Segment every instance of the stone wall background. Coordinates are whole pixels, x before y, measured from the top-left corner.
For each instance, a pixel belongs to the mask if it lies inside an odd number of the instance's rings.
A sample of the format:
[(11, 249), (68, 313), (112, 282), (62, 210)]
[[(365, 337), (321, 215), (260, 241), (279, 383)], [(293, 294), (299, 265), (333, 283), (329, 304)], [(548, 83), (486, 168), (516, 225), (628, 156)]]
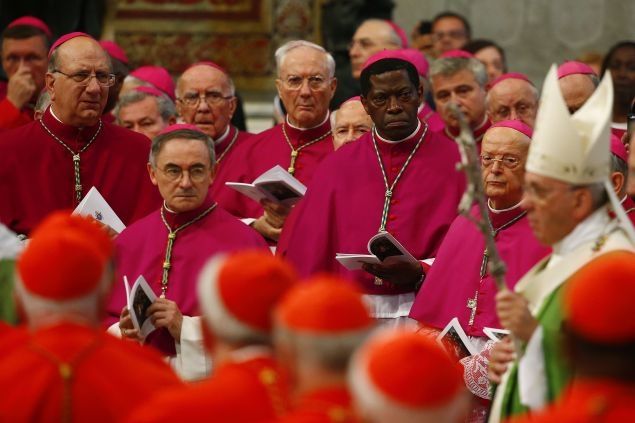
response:
[(505, 49), (510, 70), (524, 72), (536, 83), (540, 85), (551, 63), (574, 58), (587, 51), (607, 52), (612, 45), (621, 40), (635, 40), (635, 1), (631, 0), (397, 0), (393, 19), (409, 33), (419, 20), (426, 19), (431, 20), (437, 13), (446, 10), (452, 10), (465, 16), (471, 22), (473, 38), (488, 38), (497, 42)]

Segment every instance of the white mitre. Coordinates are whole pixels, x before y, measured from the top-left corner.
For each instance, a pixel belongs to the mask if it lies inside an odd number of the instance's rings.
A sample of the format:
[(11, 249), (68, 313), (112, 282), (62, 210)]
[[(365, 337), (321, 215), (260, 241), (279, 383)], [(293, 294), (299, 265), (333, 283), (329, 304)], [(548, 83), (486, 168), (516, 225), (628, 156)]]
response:
[(546, 77), (543, 87), (532, 140), (530, 145), (526, 167), (528, 172), (552, 178), (575, 185), (583, 185), (604, 181), (609, 177), (610, 167), (610, 129), (613, 101), (613, 88), (610, 73), (606, 73), (600, 84), (593, 94), (578, 111), (571, 115), (562, 96), (558, 82), (556, 64), (552, 66)]

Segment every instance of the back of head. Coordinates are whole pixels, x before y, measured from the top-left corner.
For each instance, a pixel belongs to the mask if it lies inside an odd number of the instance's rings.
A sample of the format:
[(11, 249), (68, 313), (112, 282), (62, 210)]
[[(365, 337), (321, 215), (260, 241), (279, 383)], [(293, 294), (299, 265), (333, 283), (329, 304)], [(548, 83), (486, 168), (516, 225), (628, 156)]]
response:
[(91, 218), (70, 215), (66, 212), (55, 212), (44, 220), (34, 231), (31, 239), (17, 263), (16, 293), (31, 326), (39, 326), (62, 320), (74, 320), (94, 324), (99, 323), (101, 302), (110, 289), (112, 278), (110, 263), (113, 249), (111, 241), (106, 232)]
[(230, 256), (218, 256), (210, 259), (201, 272), (198, 283), (198, 296), (204, 324), (209, 330), (214, 338), (235, 345), (269, 344), (273, 325), (272, 313), (275, 306), (281, 298), (296, 282), (296, 274), (289, 264), (266, 252), (255, 251), (238, 253)]
[(351, 355), (356, 347), (365, 339), (373, 323), (360, 293), (350, 286), (350, 282), (330, 276), (318, 276), (294, 287), (287, 294), (276, 308), (275, 317), (275, 339), (276, 347), (291, 350), (299, 362), (331, 372), (344, 374)]
[(635, 254), (631, 251), (614, 251), (602, 255), (590, 262), (573, 275), (565, 287), (563, 303), (566, 320), (566, 335), (572, 346), (574, 363), (578, 371), (584, 376), (617, 378), (632, 382), (635, 375), (635, 367), (632, 359), (635, 352), (635, 320), (631, 318), (632, 312), (631, 300), (635, 294)]
[(461, 366), (451, 360), (445, 351), (434, 341), (423, 335), (400, 329), (385, 329), (379, 331), (369, 338), (355, 354), (349, 372), (349, 384), (360, 416), (369, 422), (398, 422), (402, 423), (429, 422), (458, 422), (465, 418), (469, 399), (463, 384)]

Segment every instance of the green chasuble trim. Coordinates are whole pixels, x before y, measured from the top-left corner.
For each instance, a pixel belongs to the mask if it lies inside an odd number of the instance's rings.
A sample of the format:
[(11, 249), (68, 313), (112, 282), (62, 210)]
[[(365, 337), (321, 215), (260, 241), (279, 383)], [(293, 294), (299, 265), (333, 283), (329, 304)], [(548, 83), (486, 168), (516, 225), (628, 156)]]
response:
[(13, 278), (15, 265), (15, 261), (12, 259), (2, 259), (0, 262), (0, 320), (12, 325), (17, 323), (15, 312), (15, 307), (13, 297), (13, 290), (14, 282)]
[[(563, 321), (562, 304), (562, 297), (566, 283), (561, 285), (547, 298), (538, 314), (537, 319), (543, 331), (542, 345), (545, 363), (545, 369), (547, 381), (547, 403), (552, 403), (560, 394), (569, 381), (572, 373), (562, 349), (562, 325)], [(501, 410), (503, 418), (527, 412), (529, 409), (520, 402), (518, 379), (518, 366), (516, 362), (512, 368), (510, 376), (504, 396)]]

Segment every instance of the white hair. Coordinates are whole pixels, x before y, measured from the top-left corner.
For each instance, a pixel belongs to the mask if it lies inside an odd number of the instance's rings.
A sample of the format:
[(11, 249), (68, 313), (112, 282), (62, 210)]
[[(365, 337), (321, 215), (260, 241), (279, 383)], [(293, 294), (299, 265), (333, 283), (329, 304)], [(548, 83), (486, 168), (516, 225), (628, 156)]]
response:
[(274, 343), (277, 345), (285, 345), (293, 349), (303, 362), (308, 362), (323, 368), (335, 371), (345, 371), (352, 355), (356, 348), (366, 340), (371, 328), (367, 328), (359, 330), (355, 330), (334, 334), (327, 333), (325, 334), (298, 330), (288, 327), (283, 323), (277, 320), (274, 330)]
[(334, 77), (335, 73), (335, 61), (332, 55), (325, 50), (322, 46), (305, 40), (294, 40), (286, 43), (277, 49), (275, 53), (275, 57), (278, 77), (280, 73), (286, 55), (291, 51), (298, 48), (311, 48), (324, 54), (329, 77)]
[(462, 70), (468, 70), (473, 74), (476, 81), (482, 88), (486, 87), (488, 80), (487, 72), (484, 64), (475, 58), (453, 57), (446, 57), (435, 60), (430, 67), (429, 74), (430, 81), (435, 76), (440, 75), (447, 76), (451, 76)]
[(176, 108), (174, 103), (165, 93), (158, 96), (142, 91), (133, 90), (126, 93), (119, 98), (118, 102), (113, 111), (113, 114), (119, 124), (121, 123), (120, 114), (121, 109), (132, 104), (140, 102), (149, 97), (156, 99), (159, 114), (166, 123), (172, 117), (176, 116)]
[[(368, 349), (363, 347), (356, 351), (352, 358), (348, 373), (348, 384), (360, 417), (368, 417), (368, 421), (379, 422), (398, 422), (402, 423), (435, 422), (461, 422), (469, 405), (470, 397), (465, 389), (461, 390), (445, 403), (437, 407), (425, 408), (421, 407), (417, 408), (401, 403), (382, 392), (369, 377), (368, 370)], [(374, 339), (391, 333), (391, 329), (379, 328), (373, 336)], [(396, 363), (402, 365), (408, 363)]]
[[(96, 287), (90, 292), (80, 297), (66, 300), (55, 300), (30, 292), (23, 283), (17, 272), (15, 276), (15, 293), (26, 314), (29, 326), (35, 328), (52, 324), (62, 321), (82, 321), (92, 324), (99, 324), (101, 318), (100, 313), (100, 305), (106, 295), (110, 292), (113, 272), (111, 266), (107, 263)], [(44, 273), (42, 279), (47, 278)]]
[(239, 320), (228, 311), (222, 300), (218, 287), (218, 278), (220, 270), (227, 259), (227, 255), (216, 255), (205, 264), (199, 276), (197, 287), (199, 305), (203, 320), (213, 333), (218, 338), (228, 342), (242, 344), (256, 344), (268, 343), (270, 340), (270, 335), (263, 331), (249, 326)]

